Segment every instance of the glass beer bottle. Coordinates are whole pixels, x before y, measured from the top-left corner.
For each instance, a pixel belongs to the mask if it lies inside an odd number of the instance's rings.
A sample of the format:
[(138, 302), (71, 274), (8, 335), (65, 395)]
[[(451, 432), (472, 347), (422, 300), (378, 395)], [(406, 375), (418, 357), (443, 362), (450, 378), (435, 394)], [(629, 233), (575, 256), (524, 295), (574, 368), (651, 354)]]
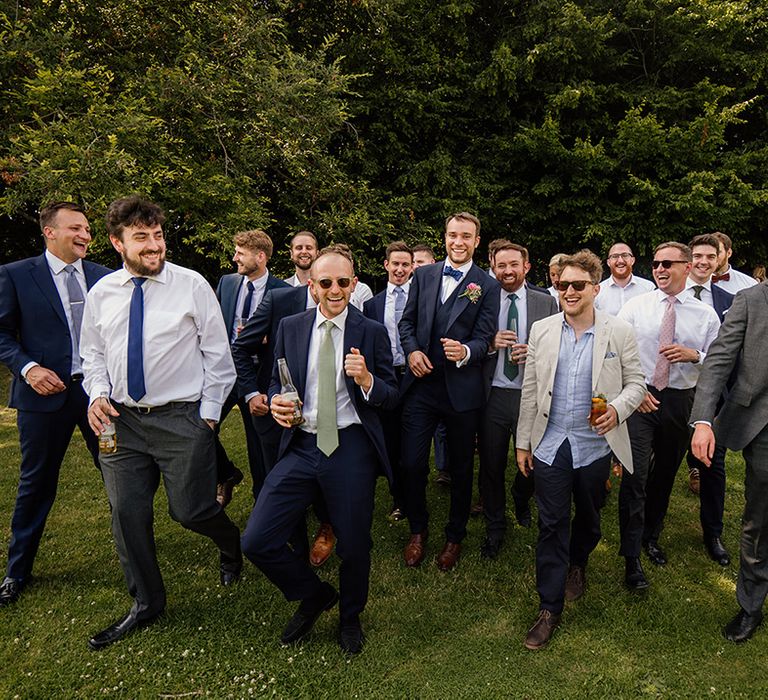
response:
[(294, 403), (294, 410), (292, 424), (294, 426), (300, 425), (304, 422), (299, 395), (293, 383), (291, 375), (285, 358), (278, 358), (278, 369), (281, 385), (281, 394), (283, 398)]

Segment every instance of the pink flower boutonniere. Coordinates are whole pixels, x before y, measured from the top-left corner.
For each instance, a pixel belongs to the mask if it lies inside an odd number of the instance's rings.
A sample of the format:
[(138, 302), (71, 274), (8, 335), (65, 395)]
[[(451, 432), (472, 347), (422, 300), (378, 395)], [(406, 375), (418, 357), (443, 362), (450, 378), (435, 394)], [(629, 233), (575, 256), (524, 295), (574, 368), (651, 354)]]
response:
[(475, 283), (468, 283), (463, 293), (459, 295), (459, 298), (463, 297), (467, 297), (470, 302), (474, 304), (479, 300), (482, 294), (482, 290), (481, 286)]

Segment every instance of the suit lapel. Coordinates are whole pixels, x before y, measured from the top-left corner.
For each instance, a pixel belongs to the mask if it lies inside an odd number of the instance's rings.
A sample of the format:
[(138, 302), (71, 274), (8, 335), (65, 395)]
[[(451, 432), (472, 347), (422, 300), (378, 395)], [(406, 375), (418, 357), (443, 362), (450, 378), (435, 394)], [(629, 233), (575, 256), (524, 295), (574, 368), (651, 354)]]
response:
[(225, 289), (223, 297), (226, 305), (223, 311), (224, 318), (227, 330), (231, 337), (234, 324), (237, 299), (242, 281), (240, 275), (225, 278), (225, 284), (230, 289)]
[[(342, 357), (346, 356), (351, 347), (356, 347), (363, 353), (361, 346), (363, 337), (361, 321), (362, 319), (360, 312), (356, 313), (356, 309), (349, 307), (349, 311), (345, 326), (343, 342)], [(345, 383), (351, 400), (357, 411), (357, 404), (354, 379), (344, 374)]]
[(419, 314), (420, 318), (424, 319), (424, 323), (419, 323), (419, 333), (428, 343), (431, 336), (439, 296), (441, 289), (442, 274), (444, 263), (437, 263), (425, 270), (423, 286), (423, 290), (420, 294), (419, 305)]
[(558, 363), (559, 354), (562, 332), (562, 316), (558, 315), (553, 320), (547, 327), (547, 332), (541, 337), (539, 342), (544, 346), (539, 349), (539, 353), (544, 352), (548, 361), (546, 365), (547, 369), (547, 376), (544, 385), (550, 389), (553, 387), (555, 374)]
[(610, 337), (610, 332), (607, 319), (596, 311), (595, 326), (595, 337), (593, 347), (592, 370), (592, 390), (594, 394), (605, 357)]
[(83, 261), (83, 270), (86, 282), (87, 289), (90, 291), (91, 287), (101, 278), (96, 276), (96, 269), (85, 261)]
[(66, 327), (68, 326), (62, 302), (55, 285), (47, 262), (44, 255), (40, 255), (34, 262), (30, 271), (31, 276), (45, 298), (50, 304)]
[[(462, 312), (463, 312), (471, 302), (467, 296), (461, 296), (464, 292), (469, 284), (474, 282), (482, 289), (482, 280), (477, 280), (476, 267), (474, 263), (454, 292), (455, 296), (449, 317), (447, 328), (450, 328)], [(482, 276), (489, 278), (485, 274)], [(482, 293), (486, 293), (484, 289)]]
[(296, 344), (292, 351), (296, 353), (297, 359), (295, 365), (297, 369), (295, 379), (297, 391), (301, 397), (305, 396), (307, 365), (311, 335), (315, 317), (314, 311), (311, 313), (307, 313), (303, 323), (298, 324)]

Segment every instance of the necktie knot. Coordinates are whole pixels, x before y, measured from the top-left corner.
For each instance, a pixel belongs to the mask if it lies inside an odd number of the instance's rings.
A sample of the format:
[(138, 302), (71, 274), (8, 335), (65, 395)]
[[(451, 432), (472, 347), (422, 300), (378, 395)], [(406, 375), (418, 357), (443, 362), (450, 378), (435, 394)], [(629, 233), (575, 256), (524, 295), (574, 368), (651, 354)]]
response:
[(64, 269), (67, 273), (72, 274), (76, 272), (76, 268), (73, 265), (69, 264), (70, 265), (66, 265)]
[(511, 293), (508, 295), (508, 299), (513, 303), (518, 299), (518, 297), (516, 293)]
[(253, 292), (254, 288), (254, 285), (252, 281), (248, 281), (247, 285), (246, 285), (248, 292)]
[(462, 279), (462, 271), (455, 269), (448, 265), (445, 265), (443, 272), (443, 276), (450, 276), (458, 282)]
[(693, 285), (692, 288), (694, 291), (694, 295), (696, 299), (701, 300), (701, 294), (704, 289), (705, 288), (701, 285)]
[(136, 287), (140, 287), (145, 283), (146, 279), (147, 278), (139, 277), (132, 277), (132, 281), (133, 283)]

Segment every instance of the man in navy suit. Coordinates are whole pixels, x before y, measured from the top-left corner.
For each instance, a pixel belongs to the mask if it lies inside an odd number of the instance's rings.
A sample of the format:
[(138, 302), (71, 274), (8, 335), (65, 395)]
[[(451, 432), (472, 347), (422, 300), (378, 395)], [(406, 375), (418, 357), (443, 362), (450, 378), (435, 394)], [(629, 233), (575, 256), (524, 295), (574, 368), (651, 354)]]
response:
[(87, 292), (109, 269), (84, 260), (91, 237), (89, 224), (83, 210), (71, 202), (55, 202), (41, 209), (40, 223), (46, 247), (43, 255), (0, 266), (0, 359), (14, 375), (9, 406), (16, 409), (22, 459), (17, 497), (11, 524), (11, 536), (6, 577), (0, 585), (0, 607), (14, 603), (29, 580), (47, 517), (55, 498), (61, 464), (75, 428), (79, 427), (97, 466), (98, 444), (86, 418), (88, 399), (82, 388), (82, 366), (79, 351), (80, 326)]
[[(269, 273), (267, 266), (273, 250), (272, 239), (262, 230), (238, 232), (234, 237), (235, 251), (233, 259), (237, 266), (237, 273), (227, 274), (220, 279), (216, 292), (230, 339), (233, 344), (248, 321), (253, 315), (267, 292), (273, 289), (288, 288), (287, 284)], [(246, 396), (240, 396), (236, 385), (223, 406), (221, 420), (217, 427), (217, 499), (223, 507), (231, 501), (233, 487), (242, 480), (242, 474), (228, 457), (218, 437), (218, 428), (234, 406), (239, 405), (245, 431), (249, 466), (252, 477), (253, 493), (255, 500), (266, 473), (266, 465), (269, 459), (265, 457), (261, 434), (267, 443), (278, 429), (268, 414), (265, 387)], [(264, 350), (260, 345), (252, 354), (264, 354)]]
[[(298, 642), (309, 633), (320, 614), (340, 601), (339, 643), (346, 653), (360, 653), (364, 640), (359, 618), (367, 600), (370, 569), (371, 529), (376, 477), (380, 467), (391, 477), (378, 408), (391, 409), (397, 404), (398, 396), (386, 329), (348, 305), (356, 282), (351, 258), (337, 251), (321, 251), (311, 270), (310, 286), (318, 301), (318, 308), (282, 320), (275, 343), (275, 357), (284, 359), (302, 403), (303, 423), (294, 428), (294, 402), (283, 397), (279, 373), (275, 368), (270, 389), (272, 416), (284, 428), (278, 461), (266, 479), (242, 538), (243, 553), (280, 589), (288, 601), (301, 600), (298, 610), (283, 630), (281, 641), (286, 644)], [(320, 581), (305, 557), (288, 547), (288, 539), (319, 490), (325, 499), (338, 540), (337, 553), (341, 559), (339, 595), (331, 585)]]
[[(710, 558), (722, 566), (729, 566), (731, 557), (721, 540), (722, 535), (726, 477), (725, 468), (726, 447), (723, 443), (717, 443), (710, 466), (705, 466), (689, 449), (687, 459), (689, 470), (689, 479), (693, 480), (694, 474), (699, 483), (698, 493), (700, 500), (700, 518), (705, 546)], [(717, 267), (718, 257), (722, 244), (716, 236), (709, 234), (695, 236), (689, 244), (692, 252), (692, 265), (686, 285), (697, 298), (714, 307), (722, 324), (726, 312), (733, 302), (734, 296), (710, 281)]]
[[(388, 276), (387, 288), (365, 303), (363, 312), (366, 316), (385, 325), (389, 337), (395, 372), (398, 382), (402, 383), (406, 370), (406, 361), (400, 341), (398, 326), (407, 301), (413, 267), (413, 253), (404, 241), (395, 241), (386, 247), (384, 266)], [(402, 405), (395, 410), (384, 414), (383, 421), (387, 443), (388, 455), (392, 470), (391, 494), (393, 499), (393, 507), (390, 513), (390, 518), (395, 521), (402, 520), (405, 511), (403, 477), (400, 467)]]
[(447, 260), (417, 269), (413, 276), (408, 300), (399, 326), (401, 342), (409, 367), (402, 384), (403, 404), (402, 466), (406, 479), (406, 513), (410, 522), (411, 536), (404, 552), (406, 566), (419, 566), (425, 555), (428, 521), (426, 490), (430, 441), (438, 422), (442, 419), (446, 425), (451, 479), (451, 501), (449, 519), (445, 530), (446, 542), (437, 559), (438, 568), (445, 571), (454, 567), (458, 560), (470, 510), (474, 454), (474, 438), (478, 427), (480, 410), (485, 402), (482, 366), (495, 333), (499, 308), (499, 283), (473, 262), (472, 257), (479, 242), (480, 221), (473, 214), (462, 212), (448, 217), (445, 226)]

